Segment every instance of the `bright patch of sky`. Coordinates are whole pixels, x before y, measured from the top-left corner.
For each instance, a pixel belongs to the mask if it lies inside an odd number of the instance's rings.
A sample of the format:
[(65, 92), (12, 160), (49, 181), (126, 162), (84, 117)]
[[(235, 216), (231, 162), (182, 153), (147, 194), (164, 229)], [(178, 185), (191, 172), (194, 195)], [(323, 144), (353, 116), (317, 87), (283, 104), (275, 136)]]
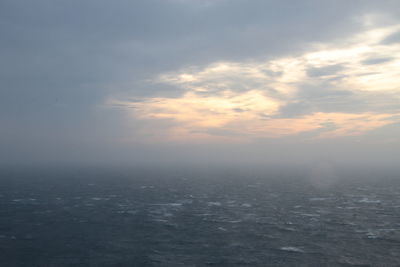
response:
[(308, 51), (298, 55), (248, 61), (216, 61), (204, 67), (192, 66), (159, 75), (152, 82), (181, 88), (183, 92), (179, 97), (165, 97), (161, 96), (140, 98), (133, 101), (112, 98), (108, 100), (108, 104), (129, 107), (131, 116), (140, 120), (164, 121), (165, 125), (160, 134), (158, 128), (147, 129), (151, 141), (202, 142), (247, 142), (262, 138), (275, 138), (300, 134), (306, 132), (314, 132), (313, 138), (329, 138), (362, 135), (372, 130), (400, 121), (400, 42), (391, 42), (387, 41), (400, 30), (400, 25), (391, 25), (383, 27), (370, 28), (351, 37), (334, 43), (323, 43), (311, 44)]

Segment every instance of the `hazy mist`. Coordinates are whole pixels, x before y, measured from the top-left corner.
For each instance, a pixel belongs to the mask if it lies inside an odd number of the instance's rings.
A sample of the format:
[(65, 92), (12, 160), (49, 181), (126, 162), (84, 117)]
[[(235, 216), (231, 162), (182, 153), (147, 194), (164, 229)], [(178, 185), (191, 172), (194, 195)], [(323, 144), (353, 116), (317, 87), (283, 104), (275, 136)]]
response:
[(25, 1), (3, 0), (0, 4), (0, 158), (3, 165), (83, 165), (87, 164), (110, 165), (214, 165), (339, 166), (398, 167), (400, 156), (400, 2), (396, 1), (233, 1), (226, 0), (204, 1), (187, 0), (143, 1)]

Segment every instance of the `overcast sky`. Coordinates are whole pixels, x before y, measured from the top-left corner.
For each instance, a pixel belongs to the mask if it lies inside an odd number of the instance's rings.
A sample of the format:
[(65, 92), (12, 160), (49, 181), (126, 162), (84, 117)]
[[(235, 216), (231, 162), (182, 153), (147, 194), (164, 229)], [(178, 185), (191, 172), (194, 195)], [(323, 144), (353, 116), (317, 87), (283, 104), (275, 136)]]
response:
[(69, 0), (1, 0), (0, 6), (0, 160), (5, 163), (22, 164), (39, 162), (116, 163), (202, 163), (206, 162), (273, 163), (310, 163), (323, 161), (357, 164), (398, 164), (400, 156), (400, 4), (398, 0), (371, 1), (325, 0), (286, 1), (230, 0), (145, 0), (141, 1)]

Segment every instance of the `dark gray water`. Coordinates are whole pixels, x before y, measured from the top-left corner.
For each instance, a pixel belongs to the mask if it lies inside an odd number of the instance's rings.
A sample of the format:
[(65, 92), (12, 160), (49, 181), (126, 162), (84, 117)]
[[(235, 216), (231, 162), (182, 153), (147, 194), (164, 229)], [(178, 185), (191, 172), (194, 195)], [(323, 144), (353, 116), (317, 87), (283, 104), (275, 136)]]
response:
[(76, 172), (19, 172), (3, 171), (0, 180), (0, 266), (218, 266), (400, 266), (400, 180), (377, 177), (373, 179), (352, 179), (344, 177), (327, 185), (316, 184), (304, 174), (261, 173), (215, 172), (133, 171), (129, 173), (80, 171)]

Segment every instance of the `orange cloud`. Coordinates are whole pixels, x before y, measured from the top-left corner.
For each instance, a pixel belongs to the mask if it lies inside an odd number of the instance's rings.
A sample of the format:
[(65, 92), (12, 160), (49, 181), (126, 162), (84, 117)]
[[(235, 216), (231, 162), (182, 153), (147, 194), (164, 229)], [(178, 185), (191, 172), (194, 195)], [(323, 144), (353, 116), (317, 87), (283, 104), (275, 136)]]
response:
[[(111, 100), (113, 104), (132, 107), (132, 116), (145, 121), (164, 122), (162, 130), (155, 125), (143, 130), (143, 134), (154, 140), (164, 141), (169, 140), (183, 142), (245, 142), (260, 138), (276, 138), (310, 132), (317, 138), (332, 138), (346, 136), (362, 135), (377, 128), (400, 121), (394, 117), (399, 114), (399, 109), (391, 108), (392, 112), (366, 112), (362, 113), (340, 112), (317, 112), (293, 118), (279, 118), (279, 111), (284, 106), (299, 100), (304, 84), (320, 89), (322, 96), (329, 91), (324, 88), (333, 88), (339, 91), (349, 90), (354, 95), (370, 92), (379, 92), (381, 99), (387, 96), (393, 104), (400, 93), (400, 44), (384, 45), (382, 40), (400, 29), (400, 25), (372, 29), (336, 44), (317, 44), (312, 51), (296, 56), (278, 58), (268, 61), (236, 62), (215, 62), (203, 68), (191, 67), (175, 72), (166, 73), (159, 76), (155, 82), (173, 85), (186, 91), (179, 97), (154, 97), (141, 99), (138, 103), (121, 100)], [(350, 106), (345, 110), (351, 110)]]
[(171, 121), (170, 125), (163, 129), (160, 134), (158, 127), (150, 127), (142, 133), (153, 141), (166, 141), (199, 143), (223, 142), (233, 143), (248, 142), (254, 139), (263, 138), (276, 138), (300, 134), (305, 132), (316, 131), (316, 138), (329, 138), (360, 135), (377, 128), (396, 122), (393, 114), (363, 113), (329, 113), (319, 112), (295, 118), (278, 118), (274, 117), (281, 105), (278, 101), (264, 96), (261, 92), (255, 91), (241, 93), (225, 92), (216, 96), (205, 96), (190, 92), (179, 98), (154, 98), (141, 102), (123, 103), (135, 108), (132, 115), (143, 120), (154, 121), (166, 120)]

